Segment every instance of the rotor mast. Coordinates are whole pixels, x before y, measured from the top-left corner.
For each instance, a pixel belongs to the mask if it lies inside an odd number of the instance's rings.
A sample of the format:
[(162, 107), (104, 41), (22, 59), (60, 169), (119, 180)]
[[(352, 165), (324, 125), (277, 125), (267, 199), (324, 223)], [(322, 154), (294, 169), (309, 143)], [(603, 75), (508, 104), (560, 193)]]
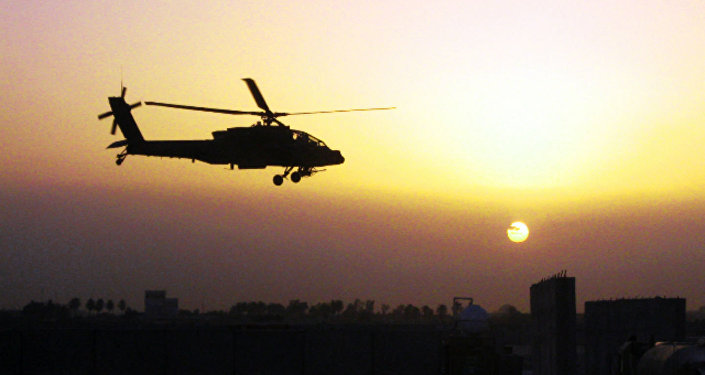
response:
[(271, 111), (259, 89), (254, 80), (250, 78), (244, 78), (243, 81), (245, 81), (258, 107), (264, 111), (261, 116), (263, 121), (266, 126), (271, 126), (272, 122), (276, 122), (280, 127), (285, 125), (276, 119), (277, 116)]

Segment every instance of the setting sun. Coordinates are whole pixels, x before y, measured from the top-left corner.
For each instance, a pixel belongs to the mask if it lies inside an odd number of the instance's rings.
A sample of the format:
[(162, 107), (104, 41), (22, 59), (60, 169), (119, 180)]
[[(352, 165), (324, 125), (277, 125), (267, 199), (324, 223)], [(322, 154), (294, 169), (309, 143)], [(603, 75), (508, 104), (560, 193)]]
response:
[(527, 225), (522, 222), (518, 221), (511, 224), (507, 230), (507, 234), (509, 238), (512, 242), (524, 242), (528, 238), (529, 232)]

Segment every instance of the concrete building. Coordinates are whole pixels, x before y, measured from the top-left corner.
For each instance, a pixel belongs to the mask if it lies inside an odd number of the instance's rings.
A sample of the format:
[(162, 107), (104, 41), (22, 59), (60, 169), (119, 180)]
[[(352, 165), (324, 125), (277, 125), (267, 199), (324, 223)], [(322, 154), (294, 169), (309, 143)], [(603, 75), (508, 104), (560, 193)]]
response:
[(566, 276), (565, 270), (530, 287), (530, 297), (531, 313), (534, 326), (534, 338), (532, 344), (532, 362), (534, 375), (575, 375), (577, 358), (576, 351), (576, 317), (575, 278)]
[(585, 350), (586, 370), (586, 375), (598, 375), (615, 373), (619, 362), (618, 351), (631, 337), (635, 342), (650, 343), (658, 341), (679, 341), (685, 339), (685, 317), (686, 301), (682, 298), (641, 298), (639, 299), (628, 299), (589, 301), (585, 303), (585, 332), (586, 346)]
[(178, 312), (178, 298), (166, 298), (166, 290), (153, 290), (151, 291), (145, 291), (145, 317), (156, 318), (175, 317)]

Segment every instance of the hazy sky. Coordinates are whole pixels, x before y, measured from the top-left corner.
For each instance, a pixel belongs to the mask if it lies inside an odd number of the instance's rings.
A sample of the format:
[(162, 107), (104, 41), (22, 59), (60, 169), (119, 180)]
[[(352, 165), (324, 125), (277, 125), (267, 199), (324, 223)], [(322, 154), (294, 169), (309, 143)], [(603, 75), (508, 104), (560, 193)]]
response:
[[(507, 302), (528, 311), (530, 284), (563, 269), (577, 278), (578, 310), (584, 301), (602, 298), (668, 296), (687, 297), (689, 310), (705, 304), (705, 167), (705, 3), (701, 1), (406, 1), (334, 1), (114, 2), (2, 2), (0, 6), (0, 88), (3, 95), (0, 128), (0, 308), (19, 308), (32, 299), (122, 298), (141, 310), (144, 289), (164, 288), (186, 308), (226, 308), (238, 301), (286, 302), (295, 297), (313, 303), (335, 299), (373, 299), (380, 303), (449, 304), (454, 296), (471, 296), (490, 311)], [(121, 69), (129, 101), (153, 100), (247, 110), (258, 109), (241, 78), (254, 77), (273, 111), (298, 111), (393, 106), (398, 110), (285, 118), (287, 124), (319, 137), (346, 157), (345, 163), (297, 183), (274, 187), (270, 178), (282, 168), (241, 171), (191, 161), (131, 156), (118, 168), (107, 145), (122, 138), (109, 135), (110, 122), (95, 117), (109, 109), (106, 97), (119, 94)], [(209, 139), (211, 131), (250, 124), (256, 119), (142, 106), (133, 112), (146, 139)], [(515, 245), (506, 238), (506, 228), (515, 220), (525, 221), (532, 232), (527, 242)]]

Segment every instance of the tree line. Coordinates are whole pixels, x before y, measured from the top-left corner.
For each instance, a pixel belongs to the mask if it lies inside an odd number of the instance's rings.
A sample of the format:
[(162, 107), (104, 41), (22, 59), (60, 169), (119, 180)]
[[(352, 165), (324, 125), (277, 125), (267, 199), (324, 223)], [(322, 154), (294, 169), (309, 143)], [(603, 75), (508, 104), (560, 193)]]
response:
[[(112, 313), (116, 306), (117, 307), (120, 312), (124, 313), (127, 309), (127, 305), (124, 299), (118, 300), (117, 306), (112, 299), (108, 299), (106, 303), (102, 298), (95, 300), (93, 298), (89, 298), (85, 304), (85, 309), (90, 312), (100, 313), (105, 309), (108, 313)], [(81, 302), (79, 298), (74, 298), (69, 302), (69, 306), (72, 310), (76, 311), (81, 307)]]
[(21, 311), (23, 316), (42, 319), (55, 320), (67, 319), (81, 316), (82, 307), (91, 315), (103, 314), (114, 315), (114, 311), (121, 314), (131, 314), (135, 311), (128, 307), (124, 299), (119, 300), (117, 304), (111, 299), (104, 300), (103, 298), (94, 299), (90, 297), (83, 305), (79, 298), (75, 297), (66, 304), (57, 303), (51, 300), (43, 302), (32, 301), (23, 307)]
[[(411, 304), (400, 304), (394, 307), (387, 304), (376, 305), (375, 300), (366, 300), (356, 299), (348, 304), (338, 299), (312, 304), (297, 299), (289, 301), (286, 305), (279, 303), (267, 303), (260, 301), (238, 302), (231, 306), (228, 311), (210, 312), (209, 314), (218, 315), (242, 322), (369, 322), (406, 323), (447, 323), (452, 321), (454, 316), (458, 314), (465, 306), (460, 304), (450, 305), (440, 304), (434, 307), (427, 305), (418, 306)], [(512, 306), (509, 312), (513, 314), (521, 314)]]
[[(197, 310), (179, 310), (178, 317), (185, 318), (203, 316), (219, 318), (225, 322), (236, 323), (350, 323), (356, 322), (369, 323), (451, 323), (453, 319), (465, 306), (460, 304), (440, 304), (434, 307), (427, 305), (400, 304), (393, 307), (388, 304), (377, 305), (375, 301), (356, 299), (348, 304), (338, 299), (313, 304), (293, 298), (287, 304), (277, 303), (268, 303), (261, 301), (236, 302), (227, 310), (219, 310), (204, 312)], [(123, 315), (139, 315), (136, 311), (127, 306), (125, 299), (120, 299), (116, 304), (112, 299), (90, 298), (83, 303), (79, 298), (74, 297), (66, 305), (53, 302), (31, 302), (22, 309), (22, 315), (46, 319), (58, 319), (80, 317)], [(497, 311), (489, 315), (491, 320), (505, 323), (511, 321), (525, 323), (529, 315), (521, 313), (513, 305), (504, 305)]]

